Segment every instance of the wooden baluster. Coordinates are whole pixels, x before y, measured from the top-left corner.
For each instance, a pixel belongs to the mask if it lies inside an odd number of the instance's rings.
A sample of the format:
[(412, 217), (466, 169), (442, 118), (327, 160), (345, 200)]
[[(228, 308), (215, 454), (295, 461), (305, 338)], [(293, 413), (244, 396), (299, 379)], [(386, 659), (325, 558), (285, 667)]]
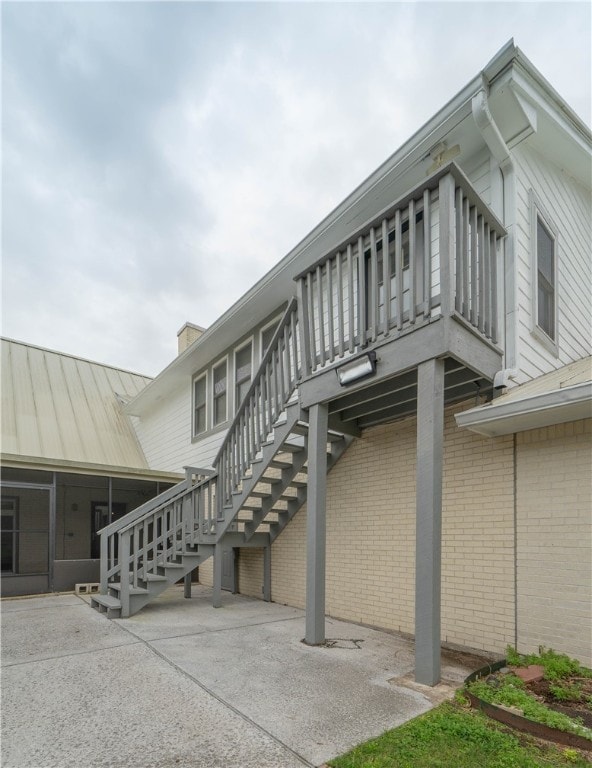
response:
[(432, 279), (431, 246), (431, 196), (430, 191), (426, 189), (423, 196), (423, 217), (424, 239), (423, 266), (423, 292), (424, 306), (423, 304), (424, 319), (429, 319), (431, 314)]
[(396, 280), (396, 313), (397, 329), (401, 330), (403, 326), (403, 262), (402, 239), (401, 213), (398, 208), (395, 213), (395, 258)]
[(382, 274), (384, 298), (384, 311), (383, 326), (382, 330), (384, 335), (388, 336), (390, 328), (391, 300), (391, 260), (388, 225), (388, 220), (386, 217), (382, 222)]
[(477, 309), (478, 297), (478, 223), (477, 206), (472, 206), (470, 210), (471, 244), (470, 275), (470, 313), (469, 318), (472, 325), (476, 326), (478, 321), (478, 313)]
[(324, 310), (323, 293), (324, 293), (322, 276), (323, 270), (321, 265), (316, 267), (317, 291), (317, 309), (319, 329), (319, 341), (320, 365), (324, 367), (326, 360), (325, 334), (324, 321)]
[(466, 320), (470, 318), (469, 307), (470, 296), (469, 289), (469, 226), (470, 222), (469, 211), (469, 202), (468, 198), (463, 196), (463, 227), (462, 231), (463, 277), (463, 285), (461, 311)]
[(497, 265), (497, 234), (492, 230), (490, 234), (491, 240), (490, 248), (491, 268), (491, 336), (493, 342), (497, 344), (498, 338), (498, 304)]
[(363, 236), (358, 237), (357, 254), (358, 276), (358, 337), (358, 346), (363, 347), (367, 346), (367, 301), (368, 297), (367, 288), (366, 269), (364, 251)]
[(489, 224), (486, 223), (484, 229), (484, 265), (483, 269), (484, 273), (484, 332), (488, 338), (491, 334), (491, 303), (490, 282), (491, 268), (490, 263), (491, 259), (490, 246), (490, 235)]
[(464, 229), (463, 222), (463, 216), (462, 191), (460, 187), (456, 189), (455, 200), (456, 228), (455, 247), (455, 296), (454, 307), (456, 311), (462, 314), (463, 300), (463, 268), (464, 262), (462, 233)]
[(338, 347), (338, 354), (339, 358), (343, 358), (345, 347), (344, 312), (344, 302), (345, 300), (343, 290), (343, 252), (338, 252), (336, 256), (337, 295)]
[(333, 259), (329, 259), (326, 263), (327, 305), (328, 349), (329, 362), (333, 362), (335, 358), (335, 353), (333, 313)]
[(409, 288), (409, 322), (414, 325), (416, 318), (416, 248), (416, 219), (415, 200), (410, 200), (408, 207), (409, 235), (409, 266), (408, 270)]
[(478, 257), (479, 261), (478, 270), (479, 287), (478, 290), (478, 328), (483, 334), (485, 330), (485, 291), (484, 287), (485, 283), (484, 270), (485, 258), (484, 254), (485, 250), (485, 224), (482, 214), (478, 218)]
[(347, 244), (347, 259), (348, 281), (348, 308), (349, 314), (348, 321), (349, 331), (348, 348), (350, 353), (353, 353), (355, 346), (355, 325), (354, 284), (354, 259), (352, 251), (352, 244)]
[(371, 322), (371, 338), (372, 342), (376, 341), (380, 326), (379, 288), (378, 264), (377, 245), (375, 228), (371, 226), (370, 231), (370, 281), (371, 289), (370, 293), (371, 297), (370, 304), (371, 310), (370, 314)]

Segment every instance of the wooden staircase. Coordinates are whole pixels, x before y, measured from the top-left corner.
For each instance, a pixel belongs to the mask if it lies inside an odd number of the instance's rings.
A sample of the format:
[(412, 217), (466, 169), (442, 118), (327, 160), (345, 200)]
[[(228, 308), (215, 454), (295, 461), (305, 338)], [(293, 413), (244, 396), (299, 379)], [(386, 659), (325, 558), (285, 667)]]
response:
[[(131, 616), (214, 554), (217, 544), (270, 546), (306, 501), (307, 492), (308, 425), (306, 412), (299, 406), (297, 388), (300, 365), (299, 347), (297, 338), (296, 303), (294, 299), (289, 305), (219, 451), (211, 471), (187, 467), (185, 480), (101, 531), (101, 593), (91, 595), (91, 605), (111, 619)], [(332, 468), (353, 438), (330, 429), (327, 436), (327, 467)]]

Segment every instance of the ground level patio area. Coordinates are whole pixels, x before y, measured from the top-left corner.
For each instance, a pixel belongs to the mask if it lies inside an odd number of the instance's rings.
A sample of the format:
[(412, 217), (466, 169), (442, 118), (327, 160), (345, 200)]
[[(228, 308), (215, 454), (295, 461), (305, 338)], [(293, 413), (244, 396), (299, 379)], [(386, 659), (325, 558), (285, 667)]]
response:
[(319, 765), (357, 744), (413, 718), (451, 694), (469, 672), (484, 663), (480, 658), (445, 652), (442, 663), (443, 684), (431, 689), (413, 683), (414, 649), (411, 639), (327, 618), (327, 645), (313, 648), (304, 644), (304, 610), (223, 592), (222, 608), (211, 607), (211, 589), (193, 584), (193, 597), (185, 600), (182, 586), (175, 586), (130, 619), (110, 621), (90, 608), (88, 598), (69, 594), (2, 600), (2, 765), (6, 768), (102, 767), (119, 768), (290, 768)]

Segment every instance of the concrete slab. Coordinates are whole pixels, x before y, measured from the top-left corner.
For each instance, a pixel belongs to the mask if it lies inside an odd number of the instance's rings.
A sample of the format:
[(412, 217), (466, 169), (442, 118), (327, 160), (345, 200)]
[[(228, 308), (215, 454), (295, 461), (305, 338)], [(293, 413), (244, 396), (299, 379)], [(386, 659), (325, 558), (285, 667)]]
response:
[(3, 672), (2, 699), (2, 764), (4, 768), (88, 768), (97, 766), (113, 768), (252, 768), (301, 768), (304, 763), (270, 736), (206, 692), (144, 645), (137, 643), (129, 646), (8, 667)]
[(58, 596), (17, 601), (11, 600), (2, 604), (1, 618), (2, 634), (2, 666), (69, 655), (134, 643), (134, 638), (112, 622), (106, 621), (76, 596)]
[[(430, 708), (434, 699), (428, 692), (407, 683), (414, 668), (413, 644), (405, 638), (335, 620), (327, 619), (327, 646), (312, 648), (304, 644), (304, 611), (224, 593), (222, 608), (212, 609), (210, 589), (194, 585), (194, 597), (185, 600), (182, 586), (173, 587), (136, 616), (114, 622), (90, 609), (88, 597), (64, 596), (2, 601), (3, 646), (2, 651), (2, 765), (6, 768), (103, 768), (227, 768), (316, 766), (353, 746)], [(450, 681), (448, 692), (470, 671), (459, 658), (447, 657), (442, 667)]]
[(331, 647), (311, 647), (303, 644), (304, 618), (289, 619), (153, 641), (151, 645), (224, 701), (232, 702), (233, 706), (315, 766), (361, 742), (430, 709), (431, 703), (421, 693), (390, 685), (388, 681), (395, 671), (413, 666), (412, 648), (404, 649), (393, 636), (337, 621), (327, 620), (327, 635), (340, 641)]
[(126, 629), (137, 637), (146, 640), (154, 640), (245, 626), (303, 616), (305, 612), (299, 609), (242, 596), (237, 600), (235, 596), (227, 592), (222, 592), (222, 606), (216, 609), (212, 607), (211, 589), (195, 583), (192, 587), (192, 597), (188, 599), (184, 598), (182, 588), (178, 586), (170, 589), (129, 620), (118, 620)]

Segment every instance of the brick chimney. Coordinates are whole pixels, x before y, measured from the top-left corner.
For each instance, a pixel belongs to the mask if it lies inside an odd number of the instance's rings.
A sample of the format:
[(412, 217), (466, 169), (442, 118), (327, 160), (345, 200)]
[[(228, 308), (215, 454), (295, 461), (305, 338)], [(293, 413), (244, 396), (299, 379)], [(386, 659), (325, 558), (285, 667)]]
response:
[(178, 340), (178, 354), (180, 354), (186, 350), (191, 344), (202, 336), (206, 329), (188, 322), (187, 321), (177, 334)]

